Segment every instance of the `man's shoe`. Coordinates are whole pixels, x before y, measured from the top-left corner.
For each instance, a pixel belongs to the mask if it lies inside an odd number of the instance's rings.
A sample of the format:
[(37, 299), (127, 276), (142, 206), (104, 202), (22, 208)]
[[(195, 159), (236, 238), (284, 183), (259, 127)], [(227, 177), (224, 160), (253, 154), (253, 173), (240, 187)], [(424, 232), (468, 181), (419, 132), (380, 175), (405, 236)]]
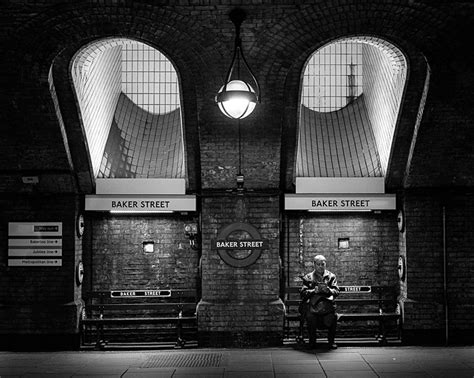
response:
[(328, 345), (329, 349), (333, 349), (331, 350), (337, 349), (337, 344), (333, 343), (329, 343)]

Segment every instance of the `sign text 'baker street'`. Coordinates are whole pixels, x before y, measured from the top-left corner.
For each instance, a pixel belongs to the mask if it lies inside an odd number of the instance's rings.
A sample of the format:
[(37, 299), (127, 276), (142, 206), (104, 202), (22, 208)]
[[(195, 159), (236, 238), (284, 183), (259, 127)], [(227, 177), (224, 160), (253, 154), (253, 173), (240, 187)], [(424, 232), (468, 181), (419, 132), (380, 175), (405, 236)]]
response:
[(268, 240), (213, 240), (212, 243), (213, 248), (218, 249), (225, 249), (223, 250), (230, 249), (245, 250), (260, 249), (264, 249), (268, 248)]
[(335, 199), (330, 200), (324, 199), (312, 199), (311, 204), (312, 208), (339, 208), (337, 207), (344, 208), (369, 208), (370, 203), (370, 199), (343, 199), (339, 200)]
[(183, 211), (196, 211), (196, 197), (193, 195), (180, 195), (158, 196), (145, 196), (91, 195), (87, 195), (85, 201), (85, 211), (105, 211), (128, 212), (160, 212)]
[(396, 207), (396, 196), (393, 194), (370, 194), (366, 195), (356, 194), (322, 194), (318, 195), (314, 194), (285, 194), (285, 210), (292, 210), (327, 211), (360, 211), (383, 210), (394, 210)]
[(171, 295), (171, 290), (168, 289), (164, 290), (157, 290), (151, 289), (149, 290), (114, 290), (110, 292), (110, 296), (113, 297), (170, 297)]
[(169, 209), (170, 204), (170, 200), (143, 200), (139, 201), (133, 200), (111, 200), (111, 209), (130, 209), (134, 210), (139, 209)]

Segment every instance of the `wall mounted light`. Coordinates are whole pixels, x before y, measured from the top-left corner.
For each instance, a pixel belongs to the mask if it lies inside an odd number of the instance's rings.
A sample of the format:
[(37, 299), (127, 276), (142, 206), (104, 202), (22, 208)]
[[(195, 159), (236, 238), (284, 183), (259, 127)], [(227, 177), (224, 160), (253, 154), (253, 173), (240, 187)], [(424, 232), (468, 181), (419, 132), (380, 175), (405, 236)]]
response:
[[(242, 9), (235, 9), (230, 12), (229, 17), (235, 26), (235, 37), (234, 52), (231, 64), (226, 75), (225, 83), (220, 89), (215, 99), (218, 104), (220, 110), (228, 117), (235, 119), (243, 119), (252, 113), (257, 103), (260, 102), (260, 88), (257, 80), (250, 68), (244, 56), (241, 44), (240, 29), (241, 24), (245, 20), (246, 14)], [(241, 80), (241, 62), (251, 78), (255, 87), (245, 81)]]
[(338, 249), (348, 249), (350, 248), (350, 244), (349, 243), (350, 239), (348, 238), (338, 238)]
[(143, 247), (143, 251), (146, 253), (153, 253), (154, 251), (154, 241), (145, 241), (142, 243)]
[(22, 182), (25, 184), (29, 184), (34, 185), (39, 183), (39, 177), (37, 176), (22, 176)]

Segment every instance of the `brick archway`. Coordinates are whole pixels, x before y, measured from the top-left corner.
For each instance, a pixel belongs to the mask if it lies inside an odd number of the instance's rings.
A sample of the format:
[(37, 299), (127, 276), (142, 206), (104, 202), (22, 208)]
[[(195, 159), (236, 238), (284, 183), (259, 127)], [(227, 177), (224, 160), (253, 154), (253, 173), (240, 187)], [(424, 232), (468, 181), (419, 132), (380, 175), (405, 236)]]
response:
[[(206, 72), (216, 59), (205, 53), (201, 45), (208, 32), (203, 30), (195, 35), (190, 35), (188, 30), (194, 27), (200, 28), (192, 18), (182, 18), (170, 7), (157, 7), (150, 5), (131, 5), (126, 13), (116, 8), (114, 20), (110, 21), (110, 9), (88, 4), (82, 6), (81, 15), (74, 11), (75, 5), (67, 5), (60, 11), (55, 8), (41, 14), (34, 22), (25, 25), (18, 32), (19, 51), (25, 52), (16, 61), (36, 61), (35, 70), (20, 73), (24, 84), (37, 87), (34, 91), (43, 91), (43, 97), (47, 103), (50, 96), (46, 94), (48, 83), (48, 71), (51, 74), (58, 100), (58, 106), (62, 113), (64, 129), (60, 132), (66, 139), (64, 145), (65, 153), (69, 160), (68, 170), (73, 170), (76, 174), (78, 188), (80, 192), (91, 192), (93, 188), (92, 170), (80, 121), (77, 115), (75, 98), (73, 93), (69, 71), (69, 64), (76, 51), (93, 39), (117, 36), (142, 41), (161, 50), (172, 59), (179, 71), (182, 83), (184, 115), (186, 128), (184, 133), (186, 152), (188, 159), (187, 169), (190, 188), (196, 188), (200, 181), (199, 169), (200, 165), (199, 146), (199, 139), (197, 131), (198, 113), (202, 107), (203, 93), (212, 93), (220, 84), (215, 76), (206, 76)], [(28, 102), (17, 99), (23, 112), (27, 113)], [(48, 120), (49, 127), (53, 129), (57, 128), (57, 122), (54, 117)], [(193, 58), (198, 52), (202, 57), (197, 66)], [(54, 22), (55, 28), (44, 28)], [(221, 41), (216, 41), (218, 52)], [(49, 107), (54, 110), (55, 105), (51, 103)], [(55, 41), (50, 45), (46, 41)]]

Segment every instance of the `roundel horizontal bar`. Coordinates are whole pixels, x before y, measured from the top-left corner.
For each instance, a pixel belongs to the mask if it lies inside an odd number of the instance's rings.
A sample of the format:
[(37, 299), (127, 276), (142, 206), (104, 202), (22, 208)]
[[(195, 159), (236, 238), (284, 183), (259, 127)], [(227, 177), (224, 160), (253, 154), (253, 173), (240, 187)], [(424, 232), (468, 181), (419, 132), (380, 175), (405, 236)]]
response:
[[(236, 268), (240, 268), (249, 266), (253, 264), (257, 261), (261, 254), (263, 249), (266, 245), (266, 243), (262, 243), (263, 248), (249, 248), (251, 251), (249, 255), (244, 258), (236, 258), (229, 253), (229, 250), (220, 248), (217, 248), (217, 251), (221, 259), (227, 264), (231, 266)], [(257, 240), (262, 241), (261, 236), (257, 229), (253, 226), (247, 223), (238, 222), (229, 225), (225, 227), (219, 232), (218, 236), (218, 240), (227, 240), (228, 236), (237, 231), (245, 231), (251, 236), (253, 240)], [(235, 249), (241, 249), (240, 247)]]

